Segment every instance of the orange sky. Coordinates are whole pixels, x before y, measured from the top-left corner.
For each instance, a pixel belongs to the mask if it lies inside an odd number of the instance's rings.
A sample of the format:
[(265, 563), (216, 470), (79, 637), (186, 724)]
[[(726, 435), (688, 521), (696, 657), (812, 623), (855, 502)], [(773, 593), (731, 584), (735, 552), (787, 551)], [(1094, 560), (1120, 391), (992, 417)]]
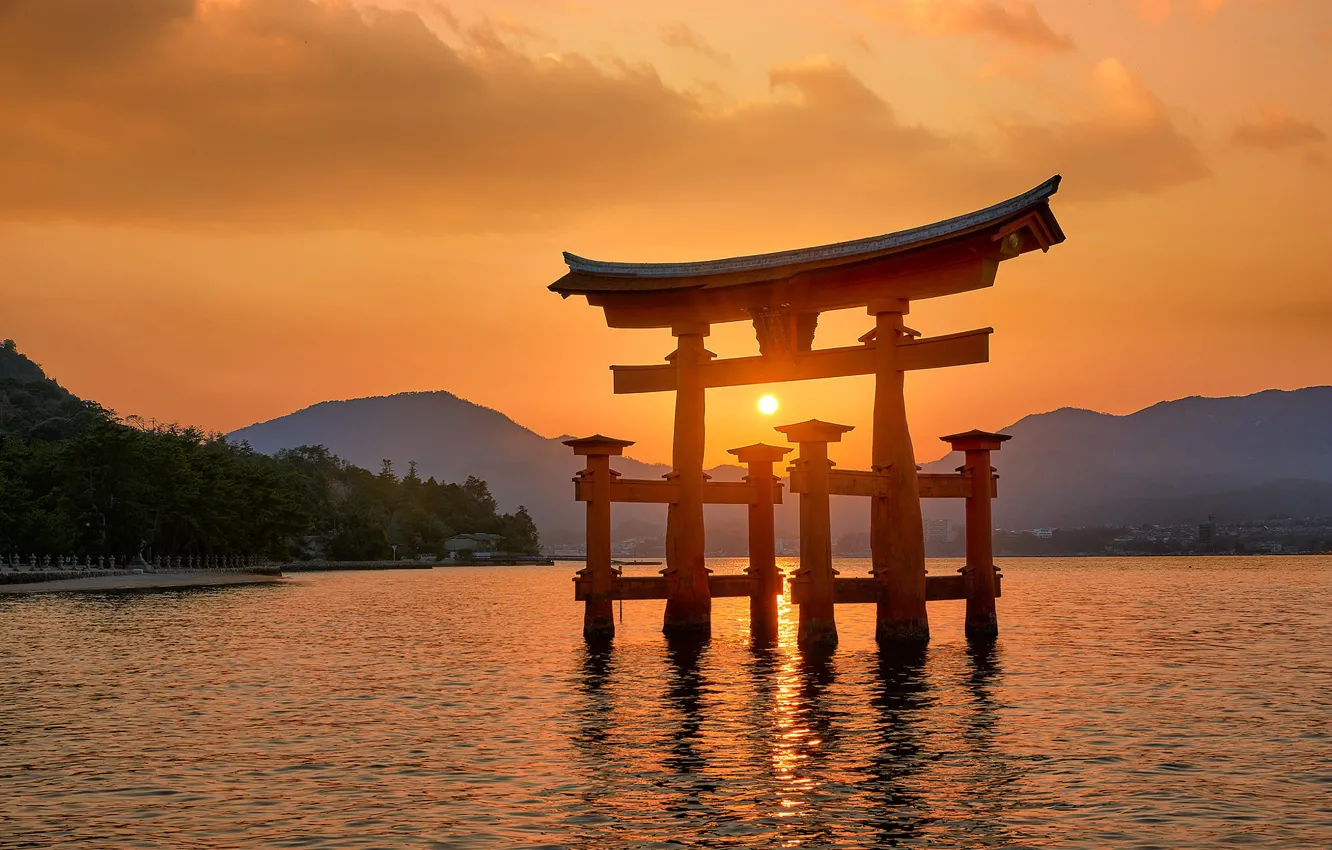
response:
[[(544, 288), (563, 272), (560, 250), (611, 260), (704, 259), (880, 234), (985, 206), (1063, 173), (1053, 206), (1070, 239), (1060, 247), (1003, 264), (995, 289), (916, 304), (908, 323), (930, 335), (993, 325), (991, 363), (908, 376), (912, 426), (922, 460), (941, 454), (935, 436), (962, 428), (1003, 426), (1025, 414), (1071, 404), (1122, 413), (1168, 398), (1332, 383), (1332, 291), (1326, 242), (1332, 226), (1332, 4), (1317, 0), (895, 0), (704, 2), (384, 0), (377, 4), (294, 0), (8, 0), (0, 9), (0, 330), (73, 391), (128, 413), (228, 430), (327, 399), (441, 388), (502, 411), (542, 434), (600, 432), (639, 441), (632, 454), (651, 461), (669, 458), (670, 396), (612, 396), (609, 363), (656, 363), (674, 347), (666, 331), (613, 330), (579, 298), (562, 301)], [(843, 463), (867, 463), (871, 378), (774, 387), (784, 407), (770, 420), (754, 410), (763, 387), (710, 391), (708, 462), (721, 462), (726, 448), (776, 436), (769, 426), (812, 416), (861, 426), (833, 456)], [(816, 346), (848, 345), (873, 324), (860, 310), (823, 316)], [(708, 346), (723, 357), (755, 352), (752, 328), (718, 326)]]

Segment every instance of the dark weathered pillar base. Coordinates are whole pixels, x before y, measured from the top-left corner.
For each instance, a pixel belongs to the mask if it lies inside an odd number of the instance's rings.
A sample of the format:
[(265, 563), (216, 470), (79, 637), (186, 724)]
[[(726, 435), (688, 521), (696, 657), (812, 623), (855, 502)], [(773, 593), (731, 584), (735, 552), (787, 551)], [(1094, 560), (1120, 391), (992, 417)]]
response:
[(928, 643), (930, 638), (928, 622), (927, 618), (911, 618), (909, 619), (879, 619), (876, 623), (876, 640), (881, 644), (900, 646), (922, 646)]
[(669, 636), (709, 636), (711, 628), (711, 599), (681, 598), (667, 599), (662, 632)]
[(713, 620), (696, 620), (674, 621), (668, 620), (662, 624), (662, 632), (666, 637), (693, 638), (708, 638), (713, 636)]
[(993, 615), (988, 617), (982, 616), (967, 616), (964, 629), (966, 638), (974, 640), (992, 640), (998, 637), (998, 631), (997, 617)]
[(614, 637), (615, 629), (612, 600), (593, 601), (589, 600), (585, 604), (585, 613), (583, 631), (585, 639), (592, 641), (605, 641)]
[(832, 648), (838, 645), (838, 634), (835, 620), (828, 618), (811, 618), (803, 621), (799, 624), (797, 639), (797, 645), (802, 648), (809, 647)]
[[(667, 635), (710, 637), (711, 625), (711, 600), (708, 590), (708, 572), (699, 563), (693, 572), (693, 581), (687, 583), (677, 579), (672, 582), (672, 595), (666, 601), (662, 632)], [(668, 567), (666, 575), (673, 576)]]
[(705, 639), (710, 637), (711, 631), (710, 619), (696, 620), (668, 620), (663, 623), (662, 633), (668, 637), (673, 638)]

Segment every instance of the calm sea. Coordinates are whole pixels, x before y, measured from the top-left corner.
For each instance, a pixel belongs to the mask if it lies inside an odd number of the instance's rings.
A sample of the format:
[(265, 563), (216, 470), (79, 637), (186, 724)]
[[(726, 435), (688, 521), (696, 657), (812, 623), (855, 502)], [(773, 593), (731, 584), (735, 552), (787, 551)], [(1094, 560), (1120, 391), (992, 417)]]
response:
[[(794, 647), (789, 613), (779, 647), (750, 648), (745, 599), (715, 602), (713, 639), (704, 648), (670, 647), (659, 633), (662, 603), (629, 602), (612, 651), (590, 654), (580, 637), (581, 609), (572, 600), (571, 565), (300, 575), (279, 586), (107, 595), (0, 597), (0, 847), (892, 847), (1332, 847), (1332, 557), (1005, 560), (1000, 641), (989, 651), (973, 651), (962, 638), (961, 603), (931, 603), (932, 644), (917, 658), (889, 658), (876, 650), (870, 606), (838, 606), (841, 645), (830, 658), (803, 658)], [(864, 573), (865, 561), (841, 561), (843, 576)], [(718, 571), (740, 571), (743, 561), (718, 560)], [(931, 572), (951, 572), (955, 564), (932, 561)]]

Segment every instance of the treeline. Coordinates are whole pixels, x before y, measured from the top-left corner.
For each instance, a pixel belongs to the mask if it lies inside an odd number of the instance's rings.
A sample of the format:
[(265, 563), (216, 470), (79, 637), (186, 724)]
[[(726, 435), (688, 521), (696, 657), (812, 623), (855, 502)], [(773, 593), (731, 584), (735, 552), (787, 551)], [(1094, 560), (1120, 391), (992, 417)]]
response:
[(399, 557), (444, 553), (445, 541), (459, 533), (499, 534), (501, 550), (517, 554), (537, 554), (540, 546), (536, 528), (525, 509), (502, 515), (485, 482), (471, 477), (462, 485), (419, 478), (413, 463), (401, 478), (387, 459), (377, 474), (341, 460), (323, 447), (301, 447), (270, 457), (196, 428), (153, 424), (117, 417), (114, 412), (68, 393), (6, 340), (0, 346), (0, 553), (32, 554), (173, 556), (226, 553), (289, 559), (363, 560)]

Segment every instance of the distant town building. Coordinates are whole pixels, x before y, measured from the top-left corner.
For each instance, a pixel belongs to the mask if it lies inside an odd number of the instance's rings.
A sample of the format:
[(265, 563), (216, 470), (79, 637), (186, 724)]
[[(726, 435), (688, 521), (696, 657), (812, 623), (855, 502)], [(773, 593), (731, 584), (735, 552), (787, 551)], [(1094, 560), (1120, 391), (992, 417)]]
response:
[(1214, 515), (1208, 515), (1208, 522), (1198, 525), (1198, 543), (1203, 545), (1212, 544), (1215, 540), (1215, 534), (1216, 530), (1215, 519)]
[(924, 536), (926, 542), (941, 543), (947, 543), (950, 539), (950, 535), (951, 525), (949, 520), (945, 519), (924, 519)]
[(470, 551), (474, 553), (493, 552), (497, 550), (502, 539), (500, 535), (484, 533), (475, 533), (473, 534), (460, 534), (446, 540), (444, 544), (446, 551), (451, 552)]
[(1032, 531), (1034, 537), (1038, 539), (1053, 539), (1053, 528), (1037, 528)]

